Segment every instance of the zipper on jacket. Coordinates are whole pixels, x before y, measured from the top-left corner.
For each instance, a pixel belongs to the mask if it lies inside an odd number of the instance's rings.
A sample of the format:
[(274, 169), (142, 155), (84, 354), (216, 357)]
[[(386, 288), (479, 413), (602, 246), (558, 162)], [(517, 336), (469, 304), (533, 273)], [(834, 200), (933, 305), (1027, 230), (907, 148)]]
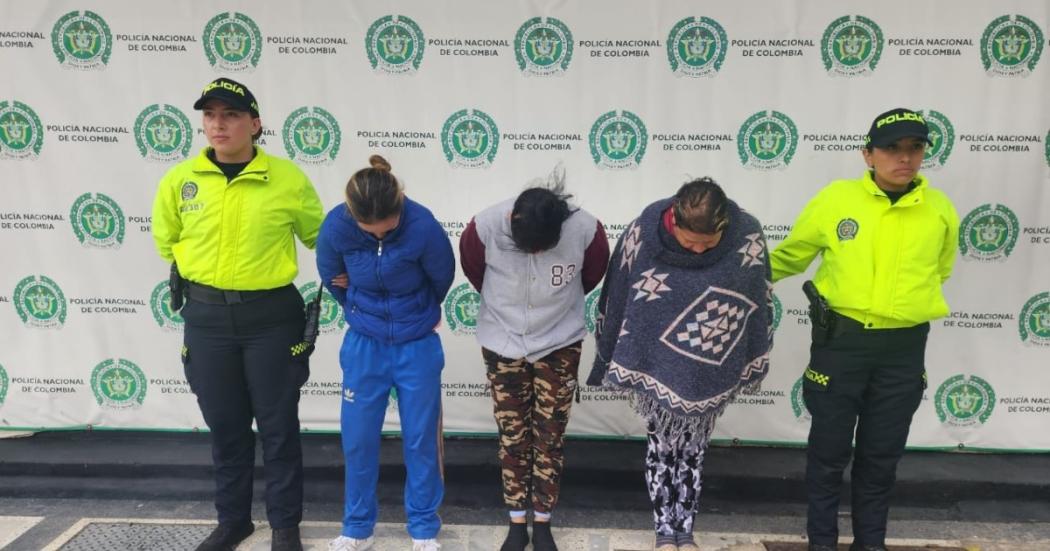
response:
[[(531, 280), (527, 280), (525, 284), (525, 305), (524, 317), (525, 321), (523, 329), (527, 339), (530, 335), (531, 313)], [(536, 273), (535, 260), (535, 255), (529, 253), (528, 260), (527, 274), (530, 275)]]
[(388, 343), (393, 344), (393, 324), (391, 316), (389, 300), (389, 295), (383, 284), (381, 273), (381, 262), (383, 247), (383, 239), (378, 239), (376, 270), (377, 283), (378, 283), (383, 293), (383, 298), (386, 315), (386, 321), (388, 325)]

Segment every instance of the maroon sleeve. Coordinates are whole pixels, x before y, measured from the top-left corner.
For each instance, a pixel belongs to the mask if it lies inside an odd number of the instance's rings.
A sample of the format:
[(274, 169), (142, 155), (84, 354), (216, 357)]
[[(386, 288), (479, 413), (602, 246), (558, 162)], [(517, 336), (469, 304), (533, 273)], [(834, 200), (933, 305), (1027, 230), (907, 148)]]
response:
[(582, 272), (583, 291), (587, 293), (594, 289), (602, 279), (608, 266), (610, 251), (607, 237), (602, 223), (598, 220), (596, 231), (591, 242), (585, 250)]
[(473, 217), (460, 237), (459, 246), (461, 266), (467, 278), (475, 289), (480, 292), (482, 287), (484, 274), (486, 266), (485, 261), (485, 247), (478, 235), (475, 222)]

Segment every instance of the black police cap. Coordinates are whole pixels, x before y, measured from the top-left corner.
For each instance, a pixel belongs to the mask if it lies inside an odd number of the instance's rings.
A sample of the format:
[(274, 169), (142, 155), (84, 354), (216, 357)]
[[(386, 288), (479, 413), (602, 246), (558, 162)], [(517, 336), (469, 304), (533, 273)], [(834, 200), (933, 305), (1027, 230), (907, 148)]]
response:
[(255, 117), (259, 117), (259, 110), (257, 102), (251, 91), (244, 85), (223, 76), (207, 84), (203, 90), (200, 97), (193, 105), (195, 110), (202, 110), (207, 101), (214, 99), (221, 101), (237, 110), (250, 112)]
[(873, 121), (865, 140), (865, 146), (870, 147), (887, 147), (903, 138), (910, 137), (918, 138), (932, 145), (929, 136), (929, 129), (923, 116), (916, 112), (903, 108), (897, 108), (878, 115)]

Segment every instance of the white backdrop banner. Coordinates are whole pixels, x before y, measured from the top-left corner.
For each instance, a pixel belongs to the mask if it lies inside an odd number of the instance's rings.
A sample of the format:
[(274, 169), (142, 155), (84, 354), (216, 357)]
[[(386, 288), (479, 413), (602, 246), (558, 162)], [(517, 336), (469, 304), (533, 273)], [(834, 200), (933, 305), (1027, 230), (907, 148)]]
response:
[[(193, 103), (205, 83), (222, 74), (247, 84), (259, 98), (267, 151), (294, 159), (309, 174), (327, 208), (340, 203), (346, 179), (375, 152), (387, 157), (412, 198), (434, 210), (454, 244), (474, 212), (518, 192), (561, 160), (574, 201), (601, 218), (613, 242), (644, 205), (671, 194), (689, 178), (710, 175), (762, 222), (771, 246), (781, 242), (805, 202), (831, 179), (860, 176), (862, 139), (874, 115), (900, 105), (923, 111), (935, 132), (923, 172), (953, 200), (962, 220), (957, 268), (946, 288), (952, 314), (934, 322), (927, 354), (928, 389), (908, 439), (910, 447), (1050, 451), (1050, 59), (1050, 4), (1044, 0), (730, 1), (424, 1), (352, 2), (59, 0), (0, 3), (0, 331), (0, 429), (85, 428), (193, 430), (204, 426), (180, 364), (182, 320), (167, 307), (167, 265), (157, 257), (149, 231), (155, 186), (166, 169), (207, 145)], [(789, 445), (804, 442), (809, 424), (799, 391), (809, 343), (801, 276), (776, 285), (778, 329), (770, 373), (760, 394), (738, 398), (718, 424), (715, 439)], [(495, 434), (480, 347), (473, 336), (479, 298), (460, 273), (443, 307), (445, 429), (451, 434)], [(336, 355), (345, 329), (338, 306), (329, 298), (310, 380), (302, 390), (303, 430), (338, 431), (341, 374)], [(586, 388), (573, 408), (570, 435), (622, 438), (643, 435), (642, 425), (619, 395)], [(300, 246), (299, 289), (308, 297), (318, 290), (313, 254)], [(398, 430), (396, 396), (392, 396), (385, 430)], [(593, 339), (586, 340), (581, 374), (585, 379), (593, 357)], [(588, 325), (593, 323), (594, 293), (588, 299)]]

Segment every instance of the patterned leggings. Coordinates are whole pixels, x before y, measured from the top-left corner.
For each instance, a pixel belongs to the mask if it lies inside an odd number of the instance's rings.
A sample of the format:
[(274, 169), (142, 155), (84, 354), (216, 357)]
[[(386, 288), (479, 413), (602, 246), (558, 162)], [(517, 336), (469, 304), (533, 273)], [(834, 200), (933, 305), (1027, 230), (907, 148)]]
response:
[(582, 343), (576, 342), (531, 363), (524, 358), (516, 359), (505, 358), (487, 349), (482, 349), (494, 401), (494, 413), (499, 432), (499, 456), (502, 473), (504, 501), (510, 510), (527, 510), (530, 499), (534, 512), (550, 513), (558, 501), (563, 463), (563, 440), (576, 385)]
[(676, 442), (670, 442), (667, 428), (658, 428), (653, 421), (648, 421), (648, 446), (646, 458), (646, 480), (654, 511), (654, 522), (656, 534), (671, 535), (675, 533), (691, 533), (695, 515), (698, 511), (703, 459), (710, 437), (710, 432), (698, 434), (686, 433)]

